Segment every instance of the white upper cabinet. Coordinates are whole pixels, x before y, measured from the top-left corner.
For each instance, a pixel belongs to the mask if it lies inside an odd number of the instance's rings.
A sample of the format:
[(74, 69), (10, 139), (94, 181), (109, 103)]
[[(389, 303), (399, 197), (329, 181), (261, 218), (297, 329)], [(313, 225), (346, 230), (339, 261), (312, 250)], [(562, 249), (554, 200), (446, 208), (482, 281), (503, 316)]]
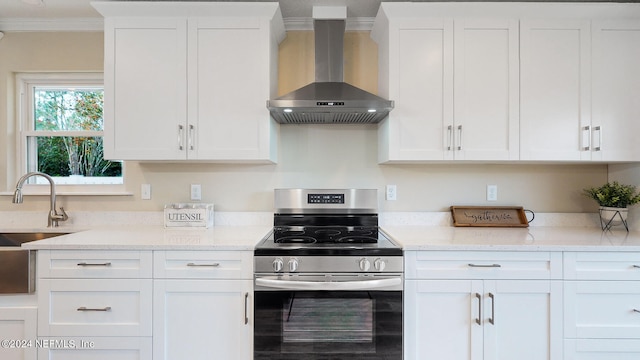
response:
[(590, 160), (593, 149), (591, 142), (591, 104), (590, 93), (591, 51), (590, 22), (586, 20), (522, 20), (520, 26), (520, 72), (521, 80), (520, 97), (521, 123), (520, 156), (521, 160)]
[(379, 44), (379, 94), (395, 101), (395, 108), (379, 126), (379, 162), (459, 160), (491, 162), (512, 161), (606, 162), (640, 161), (640, 142), (633, 139), (640, 130), (640, 66), (640, 7), (636, 4), (582, 4), (498, 3), (382, 3), (371, 36)]
[(133, 160), (196, 160), (219, 161), (276, 161), (277, 125), (270, 117), (265, 105), (266, 100), (276, 95), (278, 44), (284, 36), (284, 27), (278, 3), (161, 3), (104, 2), (93, 4), (105, 17), (105, 157), (112, 159)]
[(517, 160), (519, 156), (519, 99), (518, 20), (486, 19), (454, 19), (454, 122), (452, 131), (453, 157), (457, 160)]
[(518, 22), (513, 20), (460, 18), (432, 15), (429, 4), (391, 4), (383, 3), (371, 35), (379, 44), (379, 75), (380, 93), (395, 101), (395, 107), (387, 119), (380, 124), (379, 161), (486, 160), (517, 160), (518, 153)]
[(636, 138), (640, 132), (640, 19), (633, 21), (594, 21), (592, 25), (593, 53), (593, 124), (594, 132), (591, 146), (599, 150), (594, 155), (594, 160), (609, 161), (640, 161), (640, 141)]
[[(452, 152), (446, 149), (450, 144), (452, 131), (447, 128), (453, 125), (453, 20), (435, 19), (385, 17), (385, 12), (380, 11), (372, 35), (379, 45), (379, 83), (388, 85), (380, 89), (379, 94), (395, 101), (395, 107), (388, 118), (379, 125), (379, 162), (399, 160), (417, 161), (424, 160), (443, 160), (447, 156), (452, 156)], [(386, 10), (389, 4), (383, 4), (381, 8)]]

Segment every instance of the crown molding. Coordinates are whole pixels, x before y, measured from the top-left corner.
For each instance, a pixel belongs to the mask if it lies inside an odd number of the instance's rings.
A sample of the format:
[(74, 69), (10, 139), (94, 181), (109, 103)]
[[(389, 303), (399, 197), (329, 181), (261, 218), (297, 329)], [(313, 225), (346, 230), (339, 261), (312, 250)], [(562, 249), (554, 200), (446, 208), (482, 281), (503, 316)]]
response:
[[(104, 27), (104, 20), (101, 18), (74, 18), (72, 19), (66, 18), (38, 19), (24, 18), (22, 19), (0, 19), (0, 31), (103, 31)], [(285, 29), (288, 31), (313, 31), (313, 19), (306, 17), (293, 17), (284, 19)], [(375, 18), (362, 17), (358, 18), (346, 18), (346, 31), (371, 31)]]

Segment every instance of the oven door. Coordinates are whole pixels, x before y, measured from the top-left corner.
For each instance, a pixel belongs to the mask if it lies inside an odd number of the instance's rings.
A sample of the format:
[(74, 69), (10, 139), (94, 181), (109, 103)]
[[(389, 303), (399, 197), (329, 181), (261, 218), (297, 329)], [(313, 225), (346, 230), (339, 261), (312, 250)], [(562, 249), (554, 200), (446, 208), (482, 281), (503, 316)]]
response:
[[(261, 278), (268, 281), (259, 281), (260, 277), (256, 277), (254, 320), (254, 360), (343, 360), (402, 360), (402, 276), (374, 279), (358, 277), (350, 279), (346, 278), (317, 281), (329, 275), (321, 275), (315, 278), (307, 276), (293, 277)], [(285, 289), (285, 284), (273, 283), (278, 281), (293, 282), (292, 289)]]

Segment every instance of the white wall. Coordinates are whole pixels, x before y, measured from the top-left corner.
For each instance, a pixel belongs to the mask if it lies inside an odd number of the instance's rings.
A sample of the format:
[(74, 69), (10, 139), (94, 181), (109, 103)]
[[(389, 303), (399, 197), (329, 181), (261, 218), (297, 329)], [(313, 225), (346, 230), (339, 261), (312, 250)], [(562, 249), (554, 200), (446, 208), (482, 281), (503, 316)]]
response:
[[(190, 183), (202, 183), (203, 201), (216, 203), (216, 211), (272, 211), (272, 189), (279, 187), (362, 187), (383, 189), (386, 184), (396, 184), (398, 188), (398, 201), (382, 203), (383, 211), (446, 211), (450, 205), (520, 205), (538, 212), (595, 212), (596, 205), (581, 195), (582, 188), (601, 184), (607, 180), (607, 165), (495, 165), (473, 164), (377, 165), (377, 128), (373, 125), (287, 125), (281, 127), (278, 165), (193, 164), (171, 164), (127, 162), (125, 179), (127, 188), (134, 196), (105, 197), (101, 196), (63, 196), (59, 200), (68, 212), (81, 211), (161, 210), (165, 203), (188, 201)], [(13, 144), (14, 140), (13, 73), (23, 71), (98, 71), (102, 69), (102, 33), (17, 33), (7, 32), (0, 42), (0, 191), (12, 189), (15, 182)], [(0, 210), (40, 210), (48, 208), (48, 199), (44, 197), (28, 197), (22, 205), (11, 204), (10, 196), (0, 196)], [(485, 200), (486, 184), (498, 184), (498, 202), (488, 204)], [(140, 200), (141, 183), (151, 183), (153, 200)], [(638, 178), (638, 166), (633, 166), (634, 177)]]

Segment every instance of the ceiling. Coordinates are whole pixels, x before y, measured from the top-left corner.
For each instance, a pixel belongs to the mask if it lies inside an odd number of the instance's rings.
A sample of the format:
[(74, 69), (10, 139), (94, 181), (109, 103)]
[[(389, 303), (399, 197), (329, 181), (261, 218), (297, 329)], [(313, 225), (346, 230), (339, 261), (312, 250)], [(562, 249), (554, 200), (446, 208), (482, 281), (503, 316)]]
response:
[[(90, 4), (91, 0), (43, 0), (43, 5), (34, 6), (24, 3), (38, 0), (0, 0), (0, 31), (57, 30), (100, 30), (102, 26), (102, 17)], [(285, 21), (293, 19), (310, 19), (313, 5), (347, 5), (347, 17), (352, 18), (374, 18), (382, 0), (279, 0), (281, 11)], [(583, 0), (579, 2), (640, 2), (640, 0)], [(276, 0), (243, 0), (253, 2), (268, 2)], [(405, 0), (403, 1), (424, 2), (435, 0)], [(383, 0), (387, 2), (395, 2), (404, 0)], [(577, 0), (563, 0), (567, 2), (574, 2)], [(123, 0), (127, 1), (145, 1), (143, 0)], [(221, 1), (239, 1), (237, 0), (217, 0)], [(187, 1), (185, 0), (171, 0), (175, 1)], [(114, 0), (101, 0), (105, 1), (116, 1)], [(497, 2), (505, 0), (493, 0)], [(167, 0), (155, 0), (159, 1), (169, 1)]]

